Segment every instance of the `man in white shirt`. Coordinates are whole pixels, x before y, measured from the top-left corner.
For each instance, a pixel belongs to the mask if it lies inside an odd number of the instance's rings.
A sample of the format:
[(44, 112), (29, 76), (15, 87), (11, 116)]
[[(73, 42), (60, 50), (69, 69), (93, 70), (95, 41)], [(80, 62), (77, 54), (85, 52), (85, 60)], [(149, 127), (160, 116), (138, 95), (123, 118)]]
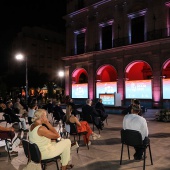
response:
[[(124, 119), (123, 120), (123, 129), (129, 129), (139, 131), (141, 133), (143, 142), (145, 144), (149, 142), (148, 133), (148, 129), (146, 119), (138, 115), (140, 111), (140, 107), (137, 105), (133, 105), (132, 108), (131, 113), (133, 114), (129, 114), (125, 115)], [(134, 157), (134, 159), (137, 160), (141, 160), (143, 155), (144, 150), (143, 148), (135, 147), (136, 154), (135, 152)]]

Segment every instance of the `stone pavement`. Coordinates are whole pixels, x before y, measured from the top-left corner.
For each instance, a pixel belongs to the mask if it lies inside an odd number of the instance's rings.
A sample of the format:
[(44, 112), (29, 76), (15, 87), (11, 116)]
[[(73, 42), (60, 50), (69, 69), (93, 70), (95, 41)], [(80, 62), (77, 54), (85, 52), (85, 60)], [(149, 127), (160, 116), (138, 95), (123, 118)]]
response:
[[(121, 146), (120, 137), (120, 131), (122, 127), (122, 121), (124, 115), (118, 114), (109, 114), (108, 125), (105, 124), (104, 130), (101, 133), (101, 138), (92, 142), (89, 150), (87, 150), (87, 147), (83, 145), (82, 140), (78, 155), (76, 151), (72, 151), (71, 155), (72, 163), (75, 165), (73, 169), (78, 170), (142, 170), (143, 165), (143, 161), (133, 161), (134, 148), (130, 147), (131, 160), (128, 160), (127, 151), (125, 146), (122, 165), (119, 165), (120, 157)], [(154, 115), (157, 110), (148, 109), (148, 110), (144, 115), (148, 122), (149, 135), (151, 142), (151, 147), (153, 159), (153, 165), (151, 165), (150, 160), (149, 154), (147, 148), (146, 170), (170, 170), (170, 123), (160, 122), (154, 120)], [(23, 149), (18, 147), (19, 155), (16, 157), (12, 157), (12, 160), (10, 161), (5, 151), (4, 152), (4, 147), (0, 147), (0, 152), (4, 155), (0, 157), (0, 169), (9, 170), (22, 170), (27, 163), (27, 159), (24, 154)], [(49, 163), (46, 169), (51, 170), (57, 169), (54, 163)], [(21, 134), (20, 133), (21, 137), (26, 136), (26, 134)], [(2, 123), (0, 125), (6, 125)], [(73, 140), (72, 136), (70, 140)], [(97, 133), (96, 128), (95, 131)]]

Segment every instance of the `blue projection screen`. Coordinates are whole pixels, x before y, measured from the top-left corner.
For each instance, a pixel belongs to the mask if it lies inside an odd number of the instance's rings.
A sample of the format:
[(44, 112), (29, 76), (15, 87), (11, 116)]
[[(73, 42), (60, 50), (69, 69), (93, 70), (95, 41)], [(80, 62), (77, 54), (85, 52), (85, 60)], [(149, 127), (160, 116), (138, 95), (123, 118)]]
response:
[(170, 79), (163, 79), (163, 99), (170, 99)]
[(131, 98), (140, 99), (152, 99), (152, 85), (151, 80), (137, 80), (133, 81), (126, 81), (125, 84), (125, 88), (126, 94), (125, 92), (126, 98), (127, 99), (133, 99)]
[(114, 99), (114, 94), (99, 94), (99, 98), (102, 99), (102, 103), (105, 105), (113, 106), (115, 102)]
[(86, 83), (82, 84), (72, 84), (72, 98), (88, 98), (88, 84)]
[(117, 82), (97, 82), (96, 85), (96, 98), (99, 98), (99, 94), (102, 94), (109, 93), (107, 94), (117, 92)]

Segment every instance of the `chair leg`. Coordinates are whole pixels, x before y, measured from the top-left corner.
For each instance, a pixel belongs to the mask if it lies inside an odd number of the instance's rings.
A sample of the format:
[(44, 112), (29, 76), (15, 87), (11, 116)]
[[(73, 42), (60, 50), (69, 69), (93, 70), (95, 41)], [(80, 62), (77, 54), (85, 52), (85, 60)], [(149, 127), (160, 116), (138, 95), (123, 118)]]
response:
[(144, 150), (144, 159), (143, 166), (143, 170), (145, 170), (145, 166), (146, 154), (146, 147)]
[[(80, 144), (80, 134), (78, 134), (79, 137), (78, 144)], [(77, 149), (77, 154), (79, 150), (79, 146)]]
[(108, 126), (108, 122), (106, 117), (106, 123)]
[(58, 161), (56, 159), (56, 164), (57, 170), (59, 170)]
[(122, 164), (122, 160), (123, 152), (123, 142), (122, 144), (121, 153), (120, 162), (120, 166)]
[(128, 156), (128, 157), (130, 161), (130, 156), (129, 147), (127, 144)]
[(8, 146), (7, 142), (7, 138), (5, 141), (6, 145), (9, 158), (11, 161), (11, 156), (10, 155)]
[(151, 151), (150, 144), (149, 145), (149, 151), (150, 155), (151, 165), (153, 165), (153, 163)]

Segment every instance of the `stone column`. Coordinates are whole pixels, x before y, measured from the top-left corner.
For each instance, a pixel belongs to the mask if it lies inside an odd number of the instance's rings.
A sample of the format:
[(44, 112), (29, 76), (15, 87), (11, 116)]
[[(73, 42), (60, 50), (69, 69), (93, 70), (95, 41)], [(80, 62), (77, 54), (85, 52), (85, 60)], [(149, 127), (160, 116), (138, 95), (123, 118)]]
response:
[(72, 78), (70, 74), (71, 74), (70, 71), (70, 66), (65, 66), (65, 95), (68, 96), (66, 95), (71, 95), (71, 87), (72, 83), (71, 78)]

